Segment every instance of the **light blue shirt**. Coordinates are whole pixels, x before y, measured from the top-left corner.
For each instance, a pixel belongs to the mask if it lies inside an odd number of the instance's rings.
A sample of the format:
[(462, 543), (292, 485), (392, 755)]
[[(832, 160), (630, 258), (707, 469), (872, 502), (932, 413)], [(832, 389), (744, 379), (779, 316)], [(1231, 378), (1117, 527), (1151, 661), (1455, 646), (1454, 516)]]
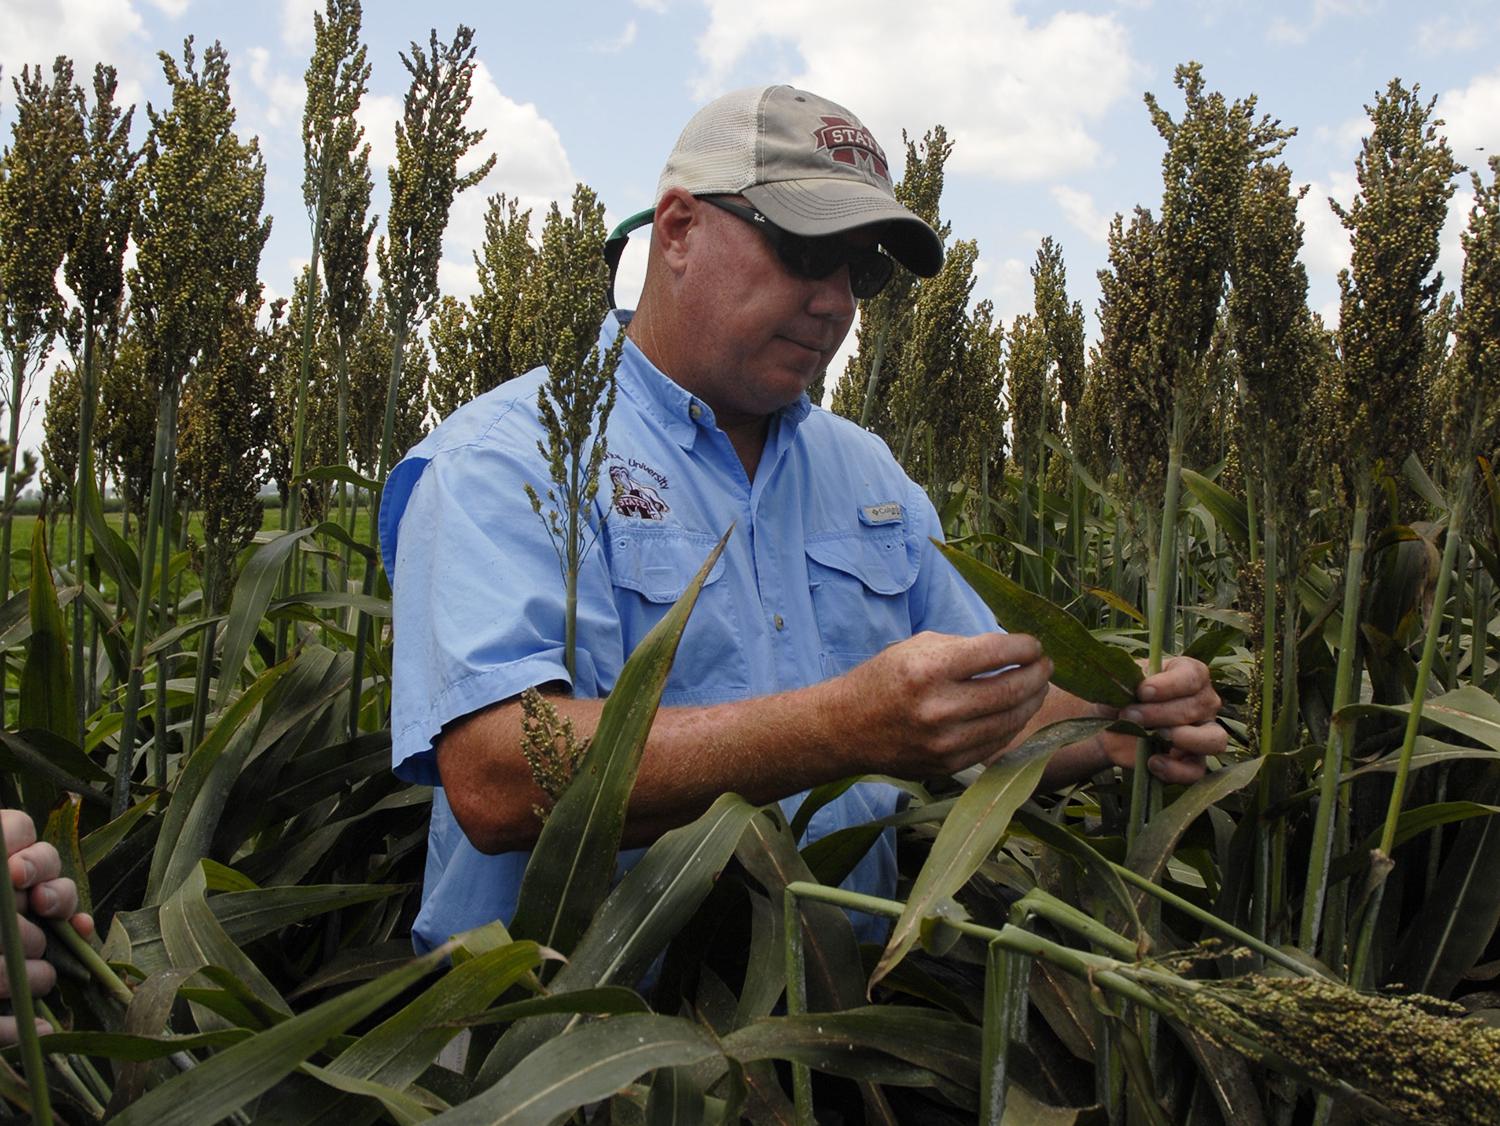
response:
[[(716, 704), (801, 688), (846, 671), (886, 646), (924, 629), (969, 635), (996, 628), (994, 617), (930, 543), (942, 530), (926, 494), (906, 477), (880, 438), (802, 398), (774, 416), (753, 482), (707, 406), (662, 373), (627, 339), (617, 373), (618, 397), (607, 425), (608, 452), (590, 526), (600, 531), (579, 578), (575, 696), (606, 697), (631, 651), (681, 594), (725, 529), (735, 528), (689, 619), (662, 701), (664, 707)], [(499, 386), (456, 411), (410, 452), (389, 476), (380, 513), (381, 546), (394, 591), (393, 766), (408, 781), (439, 785), (433, 742), (452, 721), (545, 682), (564, 682), (564, 587), (555, 547), (522, 488), (528, 483), (545, 497), (549, 475), (538, 450), (537, 392), (547, 373), (539, 369)], [(414, 943), (425, 951), (455, 933), (513, 913), (528, 852), (484, 856), (468, 843), (440, 787), (434, 795), (422, 908), (414, 926)], [(894, 813), (900, 793), (887, 784), (861, 783), (818, 812), (808, 828), (807, 840)], [(890, 897), (896, 886), (894, 834), (888, 830), (846, 880), (844, 887)], [(607, 349), (629, 314), (607, 317), (599, 347)], [(870, 919), (863, 937), (877, 940), (884, 926)], [(790, 818), (805, 793), (780, 803)], [(622, 853), (622, 871), (641, 853)]]

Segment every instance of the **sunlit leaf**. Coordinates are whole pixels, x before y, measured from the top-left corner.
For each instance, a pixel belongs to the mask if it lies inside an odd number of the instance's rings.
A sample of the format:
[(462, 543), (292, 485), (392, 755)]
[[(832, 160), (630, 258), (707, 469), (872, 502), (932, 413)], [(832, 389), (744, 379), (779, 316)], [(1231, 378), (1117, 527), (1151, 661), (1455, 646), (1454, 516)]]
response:
[(1088, 701), (1122, 708), (1135, 699), (1135, 689), (1144, 677), (1138, 664), (1125, 652), (1098, 640), (1071, 614), (1040, 596), (1030, 593), (1004, 574), (947, 545), (936, 545), (987, 604), (1007, 631), (1029, 633), (1038, 638), (1054, 666), (1053, 684)]

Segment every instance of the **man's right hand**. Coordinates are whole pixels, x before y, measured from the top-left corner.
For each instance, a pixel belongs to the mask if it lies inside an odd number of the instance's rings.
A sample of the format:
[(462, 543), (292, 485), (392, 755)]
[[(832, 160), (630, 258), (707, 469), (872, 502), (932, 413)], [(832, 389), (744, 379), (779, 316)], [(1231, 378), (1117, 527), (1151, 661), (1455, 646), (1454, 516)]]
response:
[(1024, 730), (1047, 698), (1052, 667), (1035, 637), (1024, 634), (991, 633), (967, 637), (925, 632), (891, 646), (836, 680), (825, 682), (840, 715), (849, 717), (851, 773), (872, 772), (917, 779), (955, 772), (995, 756)]

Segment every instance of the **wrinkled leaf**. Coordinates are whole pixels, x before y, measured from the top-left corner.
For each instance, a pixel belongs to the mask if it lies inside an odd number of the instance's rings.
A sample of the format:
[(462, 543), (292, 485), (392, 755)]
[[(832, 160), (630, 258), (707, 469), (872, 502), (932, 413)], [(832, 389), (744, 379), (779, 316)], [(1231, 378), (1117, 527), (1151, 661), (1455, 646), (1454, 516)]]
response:
[[(1500, 818), (1486, 817), (1465, 824), (1440, 870), (1438, 881), (1422, 904), (1402, 942), (1391, 980), (1399, 980), (1415, 991), (1447, 997), (1467, 971), (1482, 958), (1500, 923), (1500, 882), (1494, 875), (1500, 868)], [(1489, 781), (1478, 794), (1492, 800), (1500, 794), (1500, 784), (1492, 767)]]
[[(565, 992), (614, 983), (634, 984), (702, 903), (757, 811), (737, 795), (725, 794), (696, 822), (665, 833), (625, 876), (599, 910), (568, 961), (551, 982), (552, 991)], [(561, 1025), (551, 1020), (538, 1019), (512, 1028), (495, 1047), (479, 1072), (480, 1083), (492, 1084)]]
[(173, 892), (206, 854), (223, 808), (223, 804), (235, 780), (216, 770), (230, 745), (255, 714), (262, 700), (293, 663), (287, 662), (267, 669), (225, 712), (189, 758), (177, 782), (164, 818), (162, 831), (153, 854), (144, 902), (146, 906), (157, 903)]
[[(1395, 847), (1435, 828), (1445, 825), (1500, 813), (1500, 806), (1466, 801), (1453, 801), (1432, 804), (1401, 810), (1395, 835)], [(1336, 859), (1331, 869), (1331, 880), (1346, 878), (1363, 869), (1369, 861), (1371, 851), (1378, 847), (1382, 834), (1382, 830), (1375, 830), (1368, 835), (1361, 846)]]
[(724, 1054), (744, 1064), (763, 1059), (790, 1060), (829, 1073), (897, 1082), (921, 1083), (920, 1071), (947, 1079), (963, 1089), (978, 1092), (981, 1031), (975, 1024), (932, 1010), (896, 1005), (877, 1005), (830, 1013), (817, 1013), (764, 1018), (721, 1039)]
[[(242, 946), (262, 936), (323, 913), (408, 892), (406, 885), (356, 885), (334, 884), (267, 888), (254, 891), (230, 892), (210, 897), (206, 902), (232, 942)], [(149, 907), (115, 914), (103, 955), (111, 961), (129, 964), (148, 974), (170, 967), (162, 938), (158, 907)]]
[(92, 914), (93, 910), (90, 883), (79, 833), (79, 821), (83, 800), (76, 794), (66, 794), (49, 816), (41, 838), (55, 847), (61, 861), (61, 874), (74, 881), (78, 894), (78, 911)]
[(1195, 819), (1224, 797), (1246, 787), (1255, 777), (1266, 759), (1252, 758), (1210, 773), (1192, 785), (1152, 818), (1136, 840), (1126, 859), (1126, 866), (1153, 882), (1159, 882), (1180, 839)]
[[(1421, 711), (1421, 718), (1472, 738), (1496, 751), (1500, 751), (1500, 703), (1493, 695), (1472, 685), (1465, 685), (1440, 696), (1424, 701)], [(1352, 704), (1339, 711), (1337, 719), (1352, 719), (1374, 714), (1387, 714), (1405, 717), (1410, 711), (1410, 704)]]
[(1132, 619), (1142, 626), (1147, 626), (1147, 619), (1136, 607), (1114, 592), (1101, 587), (1089, 586), (1084, 588), (1085, 592), (1099, 599), (1112, 608)]
[(1044, 728), (1019, 748), (1012, 750), (990, 765), (962, 795), (947, 818), (909, 894), (906, 906), (893, 928), (884, 951), (869, 981), (870, 990), (911, 950), (919, 938), (922, 922), (945, 900), (950, 899), (990, 855), (1001, 840), (1015, 811), (1034, 791), (1051, 756), (1058, 748), (1084, 740), (1108, 725), (1108, 719), (1071, 720)]
[(1006, 630), (1037, 636), (1054, 665), (1053, 684), (1090, 702), (1122, 708), (1135, 700), (1135, 691), (1143, 677), (1140, 667), (1127, 653), (1094, 637), (1077, 618), (1049, 601), (1024, 589), (1004, 574), (943, 543), (933, 542), (993, 611)]
[(82, 497), (82, 512), (93, 546), (93, 554), (104, 574), (115, 582), (119, 590), (121, 604), (128, 607), (138, 606), (137, 590), (141, 581), (140, 564), (128, 542), (105, 518), (96, 483), (91, 479), (85, 479)]
[[(183, 881), (160, 912), (163, 941), (173, 967), (185, 970), (213, 966), (227, 970), (242, 988), (270, 1012), (285, 1016), (291, 1011), (276, 990), (244, 952), (232, 942), (209, 908), (206, 899), (206, 876), (203, 865), (199, 865)], [(219, 1023), (197, 1008), (199, 1028), (206, 1031), (219, 1027)]]

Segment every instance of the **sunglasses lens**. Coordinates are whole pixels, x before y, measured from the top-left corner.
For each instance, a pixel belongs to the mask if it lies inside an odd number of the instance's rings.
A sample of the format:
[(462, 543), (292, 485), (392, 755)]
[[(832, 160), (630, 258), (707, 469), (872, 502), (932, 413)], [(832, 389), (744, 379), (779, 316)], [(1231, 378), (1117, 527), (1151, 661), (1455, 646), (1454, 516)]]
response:
[(777, 250), (784, 264), (795, 274), (812, 279), (825, 278), (847, 264), (849, 268), (852, 295), (860, 299), (875, 296), (889, 280), (893, 267), (893, 260), (874, 248), (852, 248), (832, 238), (804, 238), (783, 233)]
[(850, 273), (851, 291), (854, 297), (861, 299), (873, 297), (883, 289), (892, 275), (894, 264), (891, 258), (880, 252), (872, 249), (861, 253), (850, 260)]

